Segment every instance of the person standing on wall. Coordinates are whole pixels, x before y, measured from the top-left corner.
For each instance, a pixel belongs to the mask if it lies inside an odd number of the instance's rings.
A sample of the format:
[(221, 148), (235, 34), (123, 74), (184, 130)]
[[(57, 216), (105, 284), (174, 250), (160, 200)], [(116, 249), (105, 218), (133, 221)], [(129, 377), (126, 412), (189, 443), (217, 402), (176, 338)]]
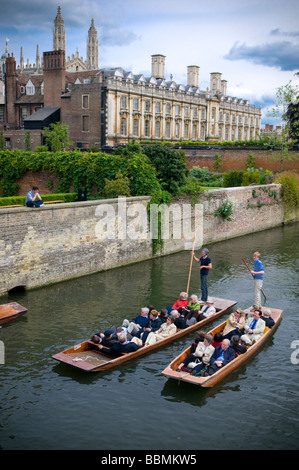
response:
[(254, 265), (254, 269), (250, 271), (253, 276), (254, 280), (254, 306), (257, 308), (261, 308), (261, 291), (263, 283), (264, 275), (264, 267), (262, 261), (258, 258), (260, 258), (260, 253), (256, 251), (253, 255)]
[(202, 252), (202, 256), (198, 259), (193, 252), (193, 257), (196, 262), (200, 263), (200, 273), (201, 283), (202, 297), (202, 301), (206, 302), (208, 298), (208, 293), (207, 280), (210, 268), (211, 270), (212, 268), (212, 264), (211, 260), (208, 255), (209, 255), (209, 251), (207, 248), (203, 248)]

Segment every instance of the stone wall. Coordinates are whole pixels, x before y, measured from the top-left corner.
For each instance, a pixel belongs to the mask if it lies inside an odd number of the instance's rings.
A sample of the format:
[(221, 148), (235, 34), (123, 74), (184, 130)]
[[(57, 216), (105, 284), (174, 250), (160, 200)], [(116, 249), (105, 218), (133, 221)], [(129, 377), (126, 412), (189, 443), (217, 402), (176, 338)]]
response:
[[(61, 204), (46, 205), (38, 209), (20, 208), (0, 209), (0, 295), (18, 286), (32, 288), (148, 259), (153, 257), (151, 234), (152, 227), (149, 225), (147, 207), (150, 197), (134, 197)], [(191, 199), (177, 199), (172, 202), (169, 212), (169, 233), (163, 244), (163, 249), (159, 249), (155, 256), (163, 255), (191, 248), (194, 239), (196, 249), (206, 244), (278, 226), (286, 221), (281, 201), (281, 185), (264, 185), (208, 191), (201, 195), (197, 205), (192, 204)], [(226, 199), (233, 204), (233, 211), (230, 222), (214, 215), (215, 211)], [(293, 216), (293, 220), (298, 220), (298, 214)], [(177, 228), (181, 228), (181, 235), (177, 233)], [(194, 227), (198, 227), (194, 238)]]

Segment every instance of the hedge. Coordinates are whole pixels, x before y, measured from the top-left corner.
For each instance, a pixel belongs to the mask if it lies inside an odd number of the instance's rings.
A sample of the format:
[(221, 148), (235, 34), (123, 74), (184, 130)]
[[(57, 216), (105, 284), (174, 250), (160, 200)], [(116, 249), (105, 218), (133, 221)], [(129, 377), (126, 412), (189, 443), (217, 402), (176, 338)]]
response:
[[(78, 197), (77, 193), (58, 193), (56, 194), (51, 194), (41, 195), (42, 199), (45, 201), (63, 200), (65, 202), (72, 202), (76, 201)], [(0, 197), (0, 207), (2, 206), (13, 205), (25, 205), (26, 196), (13, 196), (11, 197)]]

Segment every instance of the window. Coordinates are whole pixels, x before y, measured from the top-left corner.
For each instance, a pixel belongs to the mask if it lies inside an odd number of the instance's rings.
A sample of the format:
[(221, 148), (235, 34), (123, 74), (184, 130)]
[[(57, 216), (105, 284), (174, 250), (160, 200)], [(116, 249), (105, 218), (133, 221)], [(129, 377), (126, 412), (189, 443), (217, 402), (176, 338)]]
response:
[(168, 102), (166, 105), (166, 114), (170, 114), (171, 110), (170, 109), (170, 105)]
[(185, 117), (189, 117), (189, 107), (186, 106), (185, 109)]
[(235, 114), (232, 114), (232, 123), (235, 123)]
[(187, 139), (188, 139), (188, 124), (185, 124), (184, 129), (184, 138)]
[(206, 110), (202, 109), (201, 114), (201, 119), (205, 119), (205, 111)]
[(160, 102), (156, 102), (156, 113), (160, 113), (161, 111), (161, 103)]
[(201, 139), (204, 140), (205, 134), (205, 129), (203, 125), (201, 127)]
[(178, 104), (176, 107), (176, 115), (178, 116), (180, 113), (180, 107)]
[(126, 96), (122, 96), (121, 99), (121, 108), (124, 108), (122, 109), (126, 108), (126, 100), (127, 102)]
[(156, 137), (160, 137), (160, 121), (156, 121)]
[(134, 98), (133, 103), (133, 108), (136, 112), (139, 108), (139, 100), (138, 98)]
[(122, 119), (121, 120), (121, 133), (122, 135), (126, 135), (126, 119), (124, 118)]
[(235, 130), (233, 127), (231, 134), (231, 140), (234, 141), (235, 139)]
[(212, 108), (212, 119), (215, 119), (215, 108)]
[(178, 138), (179, 138), (179, 123), (176, 123), (175, 128), (175, 137)]
[(133, 135), (136, 136), (138, 135), (138, 120), (134, 120), (133, 125)]
[(145, 111), (148, 112), (150, 111), (150, 102), (151, 101), (147, 100), (145, 102)]
[(149, 120), (146, 120), (145, 123), (145, 136), (147, 136), (148, 138), (149, 134), (149, 124), (150, 124)]
[(226, 126), (225, 131), (225, 139), (227, 142), (228, 138), (228, 129)]
[(4, 120), (4, 109), (2, 108), (0, 108), (0, 122), (3, 122)]
[(226, 122), (229, 122), (229, 113), (226, 113)]
[(170, 122), (166, 122), (166, 137), (169, 138), (170, 138)]
[(222, 137), (222, 129), (223, 128), (219, 127), (218, 132), (218, 137), (220, 141)]
[(82, 118), (82, 131), (84, 132), (88, 132), (89, 130), (89, 116), (87, 115), (83, 115)]
[(238, 140), (241, 140), (241, 129), (238, 129)]
[(222, 121), (223, 119), (223, 114), (221, 110), (219, 113), (219, 121)]
[(197, 118), (197, 108), (193, 108), (193, 118)]
[(88, 109), (89, 107), (89, 95), (82, 95), (82, 108), (84, 109)]
[(193, 139), (196, 140), (197, 130), (197, 126), (195, 125), (193, 125)]
[(27, 107), (23, 107), (22, 109), (21, 107), (21, 112), (22, 122), (27, 116)]

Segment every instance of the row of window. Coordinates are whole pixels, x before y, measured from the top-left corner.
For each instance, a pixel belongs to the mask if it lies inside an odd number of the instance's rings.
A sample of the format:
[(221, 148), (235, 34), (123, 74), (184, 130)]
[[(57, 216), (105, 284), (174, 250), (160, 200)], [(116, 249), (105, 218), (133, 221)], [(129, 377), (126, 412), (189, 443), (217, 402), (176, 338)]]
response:
[[(206, 125), (197, 126), (195, 123), (190, 130), (190, 124), (185, 123), (183, 126), (179, 123), (175, 123), (174, 132), (174, 137), (177, 138), (193, 139), (194, 140), (198, 139), (205, 140)], [(237, 130), (226, 127), (225, 128), (219, 127), (218, 132), (218, 136), (219, 140), (230, 140), (234, 141), (235, 139), (240, 140), (243, 138), (253, 137), (252, 131), (249, 133), (240, 128)], [(125, 117), (121, 121), (121, 126), (120, 131), (121, 135), (126, 136), (128, 135), (128, 129), (127, 131), (128, 121)], [(140, 120), (133, 120), (133, 136), (140, 136)], [(158, 138), (162, 137), (161, 123), (159, 120), (155, 122), (154, 136)], [(144, 130), (144, 134), (147, 138), (151, 136), (151, 124), (150, 120), (145, 120)], [(165, 122), (165, 131), (164, 138), (171, 138), (171, 122)], [(211, 134), (214, 135), (214, 125), (211, 129)], [(192, 132), (192, 136), (190, 135), (190, 131)]]

